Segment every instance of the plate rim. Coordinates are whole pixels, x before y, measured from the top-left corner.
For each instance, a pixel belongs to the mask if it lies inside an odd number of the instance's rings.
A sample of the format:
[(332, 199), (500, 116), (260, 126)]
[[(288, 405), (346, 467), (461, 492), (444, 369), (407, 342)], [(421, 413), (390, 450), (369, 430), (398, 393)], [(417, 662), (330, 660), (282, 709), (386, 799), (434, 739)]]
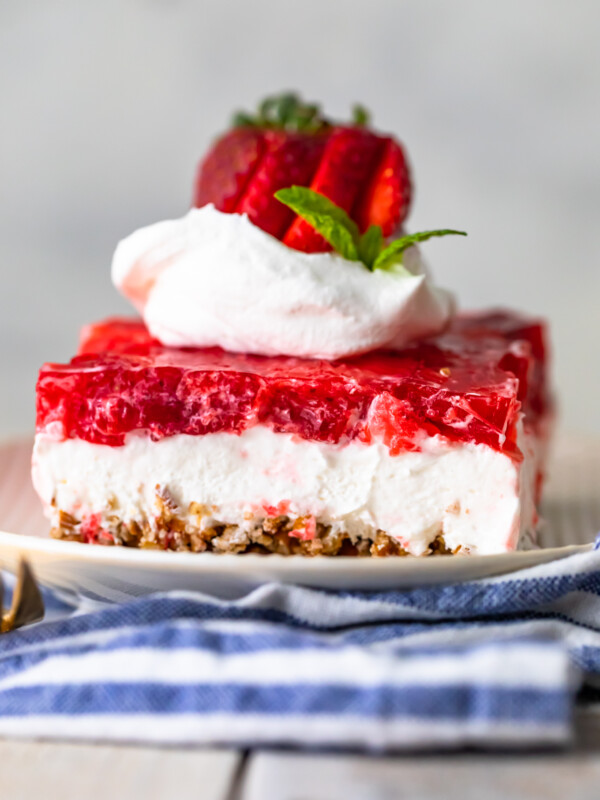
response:
[[(560, 547), (513, 551), (499, 554), (413, 557), (359, 558), (351, 556), (309, 557), (301, 555), (204, 553), (143, 551), (136, 548), (114, 547), (58, 540), (47, 537), (22, 534), (0, 530), (0, 559), (4, 549), (26, 553), (37, 553), (56, 558), (126, 567), (166, 569), (170, 567), (187, 572), (244, 572), (250, 574), (259, 572), (258, 565), (265, 571), (286, 573), (297, 572), (299, 565), (308, 573), (339, 573), (360, 564), (360, 571), (371, 576), (378, 573), (398, 573), (417, 572), (421, 569), (420, 564), (427, 565), (427, 570), (439, 569), (457, 562), (465, 564), (474, 560), (483, 568), (493, 562), (510, 569), (511, 562), (519, 562), (517, 569), (592, 550), (595, 544), (567, 545)], [(451, 580), (451, 570), (447, 576)]]

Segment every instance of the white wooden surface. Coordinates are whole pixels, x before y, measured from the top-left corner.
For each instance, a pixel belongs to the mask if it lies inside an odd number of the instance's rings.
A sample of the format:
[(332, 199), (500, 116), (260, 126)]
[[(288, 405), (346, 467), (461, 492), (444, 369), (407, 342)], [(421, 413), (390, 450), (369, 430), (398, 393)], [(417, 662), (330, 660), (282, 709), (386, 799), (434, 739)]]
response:
[(573, 749), (565, 752), (496, 754), (468, 753), (402, 755), (387, 757), (259, 751), (247, 754), (224, 750), (196, 749), (183, 750), (39, 742), (0, 741), (0, 799), (5, 800), (114, 800), (185, 800), (193, 798), (204, 800), (393, 800), (596, 800), (600, 795), (600, 712), (582, 713)]
[(470, 756), (404, 757), (383, 759), (340, 756), (307, 757), (295, 755), (275, 755), (266, 753), (257, 755), (251, 762), (239, 796), (240, 800), (354, 800), (483, 800), (576, 800), (597, 800), (600, 795), (600, 759), (587, 753), (561, 757), (555, 754), (529, 756)]
[(66, 743), (13, 741), (3, 740), (0, 744), (0, 799), (5, 800), (115, 800), (197, 800), (229, 800), (242, 756), (234, 751), (221, 751), (206, 749), (177, 750), (121, 746), (85, 745)]

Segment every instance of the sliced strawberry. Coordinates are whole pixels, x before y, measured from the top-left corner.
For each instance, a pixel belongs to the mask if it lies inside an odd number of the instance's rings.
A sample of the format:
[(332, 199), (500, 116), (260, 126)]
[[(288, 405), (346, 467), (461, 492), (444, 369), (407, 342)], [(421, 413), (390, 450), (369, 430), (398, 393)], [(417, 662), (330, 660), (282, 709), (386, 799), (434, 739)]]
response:
[(212, 202), (218, 210), (232, 214), (239, 199), (243, 193), (265, 150), (264, 131), (254, 127), (235, 127), (219, 139), (199, 166), (195, 183), (193, 203), (197, 208)]
[(380, 225), (385, 238), (392, 235), (408, 214), (412, 194), (409, 170), (403, 148), (393, 139), (387, 137), (378, 166), (361, 202), (354, 215), (361, 231), (365, 230), (371, 225)]
[(195, 181), (194, 206), (201, 206), (213, 202), (218, 210), (229, 213), (246, 213), (254, 224), (298, 250), (309, 252), (330, 250), (329, 245), (311, 226), (274, 198), (276, 190), (294, 185), (307, 186), (329, 198), (356, 220), (362, 231), (372, 224), (381, 225), (385, 236), (390, 236), (407, 214), (411, 190), (408, 170), (402, 148), (393, 139), (375, 134), (368, 127), (368, 115), (359, 107), (354, 110), (354, 125), (334, 125), (322, 115), (317, 105), (305, 103), (293, 92), (263, 100), (255, 114), (239, 113), (234, 117), (232, 130), (219, 139), (199, 167)]
[(321, 159), (325, 145), (325, 137), (320, 134), (295, 133), (274, 129), (264, 131), (264, 153), (235, 208), (236, 213), (246, 213), (253, 223), (275, 237), (280, 238), (294, 219), (294, 213), (274, 197), (274, 193), (279, 189), (293, 185), (305, 186), (310, 183)]
[[(351, 214), (357, 199), (365, 188), (380, 152), (383, 142), (380, 138), (364, 127), (338, 127), (333, 130), (329, 137), (318, 169), (309, 187), (329, 198), (337, 205)], [(298, 216), (283, 238), (284, 243), (293, 248), (307, 252), (321, 252), (331, 249), (328, 243), (314, 229), (311, 225)]]

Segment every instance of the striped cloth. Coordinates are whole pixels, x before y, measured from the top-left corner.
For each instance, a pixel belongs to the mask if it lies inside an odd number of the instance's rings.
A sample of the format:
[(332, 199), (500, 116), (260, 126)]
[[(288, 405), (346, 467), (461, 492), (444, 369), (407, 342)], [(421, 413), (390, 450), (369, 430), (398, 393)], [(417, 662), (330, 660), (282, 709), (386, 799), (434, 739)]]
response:
[(577, 691), (598, 682), (600, 674), (600, 551), (596, 550), (507, 576), (461, 584), (383, 592), (334, 592), (271, 584), (261, 586), (232, 602), (196, 593), (176, 592), (145, 597), (124, 605), (71, 608), (50, 596), (47, 621), (0, 638), (0, 735), (182, 744), (203, 743), (241, 746), (284, 745), (385, 751), (436, 746), (533, 746), (568, 743)]

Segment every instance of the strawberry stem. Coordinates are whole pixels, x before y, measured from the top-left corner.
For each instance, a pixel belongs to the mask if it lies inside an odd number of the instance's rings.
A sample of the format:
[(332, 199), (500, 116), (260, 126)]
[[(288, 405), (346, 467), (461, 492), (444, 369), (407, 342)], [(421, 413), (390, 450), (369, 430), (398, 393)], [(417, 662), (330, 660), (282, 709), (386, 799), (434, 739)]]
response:
[(316, 104), (304, 103), (298, 95), (292, 92), (287, 92), (267, 97), (260, 104), (255, 115), (245, 112), (239, 112), (235, 114), (232, 121), (234, 127), (245, 126), (315, 133), (330, 125), (329, 121), (321, 115), (320, 107)]
[[(319, 104), (303, 102), (299, 95), (293, 92), (285, 92), (281, 94), (269, 96), (260, 103), (255, 114), (242, 111), (235, 114), (232, 121), (233, 127), (254, 127), (270, 129), (281, 129), (293, 132), (317, 133), (332, 126), (333, 122), (323, 115)], [(352, 116), (352, 124), (359, 126), (367, 126), (369, 122), (369, 114), (363, 106), (358, 104), (353, 107)]]
[(352, 117), (353, 121), (356, 126), (363, 127), (368, 126), (370, 119), (370, 113), (365, 107), (360, 104), (355, 104), (352, 109)]

